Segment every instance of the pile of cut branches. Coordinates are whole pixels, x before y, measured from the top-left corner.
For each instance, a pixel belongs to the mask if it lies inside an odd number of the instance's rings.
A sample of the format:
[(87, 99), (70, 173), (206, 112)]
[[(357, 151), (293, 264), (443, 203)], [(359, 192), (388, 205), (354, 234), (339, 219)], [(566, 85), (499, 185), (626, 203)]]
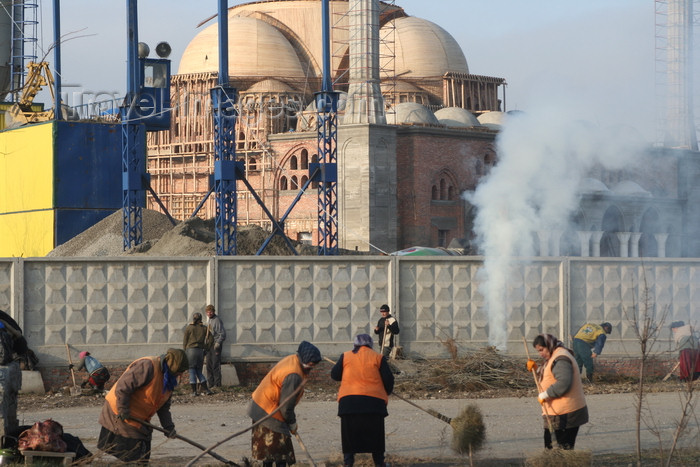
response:
[(450, 360), (427, 360), (419, 362), (414, 362), (418, 367), (416, 372), (409, 380), (403, 381), (397, 378), (397, 389), (410, 390), (422, 390), (433, 391), (440, 390), (469, 392), (499, 389), (529, 389), (533, 387), (532, 376), (526, 371), (524, 359), (511, 357), (502, 354), (492, 347), (487, 347)]

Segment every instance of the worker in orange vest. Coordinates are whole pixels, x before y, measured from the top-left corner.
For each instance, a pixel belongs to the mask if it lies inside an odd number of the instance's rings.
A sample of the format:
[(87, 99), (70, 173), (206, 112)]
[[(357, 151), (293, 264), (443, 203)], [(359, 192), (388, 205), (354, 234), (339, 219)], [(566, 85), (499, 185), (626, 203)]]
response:
[(278, 467), (283, 467), (296, 463), (291, 437), (297, 430), (295, 407), (303, 396), (303, 387), (311, 371), (317, 363), (321, 361), (321, 354), (318, 348), (304, 340), (299, 346), (296, 353), (283, 358), (270, 370), (252, 394), (252, 400), (248, 408), (248, 414), (256, 425), (252, 431), (252, 458), (262, 462), (263, 467), (272, 467), (273, 463)]
[(384, 420), (387, 415), (388, 396), (393, 392), (394, 378), (386, 358), (374, 350), (372, 338), (367, 334), (360, 334), (355, 337), (352, 350), (342, 354), (330, 372), (332, 379), (341, 382), (338, 395), (338, 414), (341, 418), (341, 440), (345, 466), (353, 466), (355, 453), (371, 452), (375, 466), (383, 467), (385, 456), (385, 427)]
[(178, 376), (189, 369), (188, 361), (184, 350), (170, 348), (165, 355), (140, 358), (130, 364), (105, 397), (105, 402), (99, 417), (99, 422), (102, 426), (99, 436), (97, 447), (125, 462), (146, 462), (150, 459), (152, 428), (133, 420), (137, 419), (149, 422), (152, 416), (157, 414), (162, 428), (168, 432), (168, 437), (173, 438), (176, 434), (175, 428), (170, 411), (171, 395), (178, 382)]

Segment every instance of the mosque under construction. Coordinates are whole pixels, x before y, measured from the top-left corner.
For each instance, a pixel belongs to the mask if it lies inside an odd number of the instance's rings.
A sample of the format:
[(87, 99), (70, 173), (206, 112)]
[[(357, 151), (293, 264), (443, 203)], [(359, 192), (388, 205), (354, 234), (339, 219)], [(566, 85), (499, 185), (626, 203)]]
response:
[[(450, 33), (435, 23), (411, 15), (395, 1), (359, 0), (331, 0), (331, 72), (334, 91), (340, 91), (338, 119), (338, 239), (340, 248), (383, 253), (417, 245), (466, 248), (467, 254), (479, 253), (472, 245), (474, 210), (462, 194), (472, 192), (498, 161), (496, 142), (500, 129), (510, 116), (506, 104), (506, 79), (472, 72), (462, 49)], [(298, 203), (285, 219), (284, 228), (288, 237), (314, 244), (318, 239), (318, 208), (315, 182), (302, 194), (309, 177), (309, 165), (319, 161), (313, 95), (322, 87), (322, 61), (321, 0), (263, 0), (237, 5), (228, 9), (229, 84), (238, 91), (238, 114), (235, 133), (235, 158), (243, 163), (247, 180), (270, 214), (279, 220), (297, 197)], [(652, 148), (639, 155), (639, 165), (614, 171), (595, 169), (580, 187), (580, 206), (573, 217), (573, 227), (539, 244), (538, 255), (700, 257), (700, 190), (696, 188), (700, 167), (694, 131), (674, 134), (665, 146)], [(214, 133), (210, 90), (217, 85), (219, 65), (217, 24), (214, 17), (206, 20), (182, 54), (177, 72), (171, 77), (171, 127), (147, 133), (147, 169), (154, 192), (170, 214), (181, 221), (195, 215), (212, 218), (217, 207), (210, 193), (214, 165)], [(270, 219), (251, 191), (238, 187), (237, 220), (239, 224), (258, 224), (272, 231)], [(116, 167), (102, 168), (95, 164), (89, 168), (96, 186), (114, 189), (113, 184), (101, 183)], [(101, 214), (85, 217), (83, 228), (112, 212), (118, 193), (100, 206)], [(676, 40), (670, 61), (685, 67), (688, 54)], [(673, 114), (676, 128), (692, 117)], [(161, 210), (154, 197), (148, 196), (147, 208)], [(18, 213), (6, 202), (1, 214)], [(676, 102), (688, 102), (688, 94), (676, 94)], [(2, 245), (0, 256), (16, 252)], [(654, 167), (653, 176), (640, 169)], [(55, 236), (53, 246), (66, 240)]]

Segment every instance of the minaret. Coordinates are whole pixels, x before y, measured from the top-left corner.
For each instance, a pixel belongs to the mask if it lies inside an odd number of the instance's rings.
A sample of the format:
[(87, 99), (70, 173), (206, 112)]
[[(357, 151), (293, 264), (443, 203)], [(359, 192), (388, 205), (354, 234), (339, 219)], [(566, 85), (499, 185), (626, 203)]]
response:
[(668, 0), (667, 23), (666, 73), (667, 85), (666, 124), (664, 138), (664, 146), (674, 148), (688, 149), (697, 151), (698, 147), (693, 108), (693, 0)]
[(349, 24), (349, 88), (343, 123), (348, 124), (374, 123), (385, 124), (386, 119), (380, 85), (379, 58), (379, 0), (350, 0), (348, 16)]

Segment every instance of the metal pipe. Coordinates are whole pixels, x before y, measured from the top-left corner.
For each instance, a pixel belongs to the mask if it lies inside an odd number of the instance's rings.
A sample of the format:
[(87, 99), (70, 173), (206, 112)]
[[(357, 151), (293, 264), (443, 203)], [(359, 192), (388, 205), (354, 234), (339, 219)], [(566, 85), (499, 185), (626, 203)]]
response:
[(228, 7), (228, 0), (219, 0), (218, 5), (218, 26), (219, 48), (219, 68), (218, 85), (224, 85), (228, 84), (228, 21), (227, 17)]
[(54, 20), (54, 101), (54, 120), (62, 120), (61, 103), (61, 44), (60, 21), (60, 0), (54, 0), (53, 6)]
[(127, 26), (127, 95), (129, 100), (133, 99), (137, 91), (139, 84), (138, 40), (138, 0), (127, 0), (127, 15), (128, 19)]
[(322, 91), (327, 92), (332, 90), (332, 83), (330, 73), (330, 23), (329, 4), (329, 0), (322, 0), (322, 61), (323, 59), (322, 68), (323, 79), (322, 86)]

